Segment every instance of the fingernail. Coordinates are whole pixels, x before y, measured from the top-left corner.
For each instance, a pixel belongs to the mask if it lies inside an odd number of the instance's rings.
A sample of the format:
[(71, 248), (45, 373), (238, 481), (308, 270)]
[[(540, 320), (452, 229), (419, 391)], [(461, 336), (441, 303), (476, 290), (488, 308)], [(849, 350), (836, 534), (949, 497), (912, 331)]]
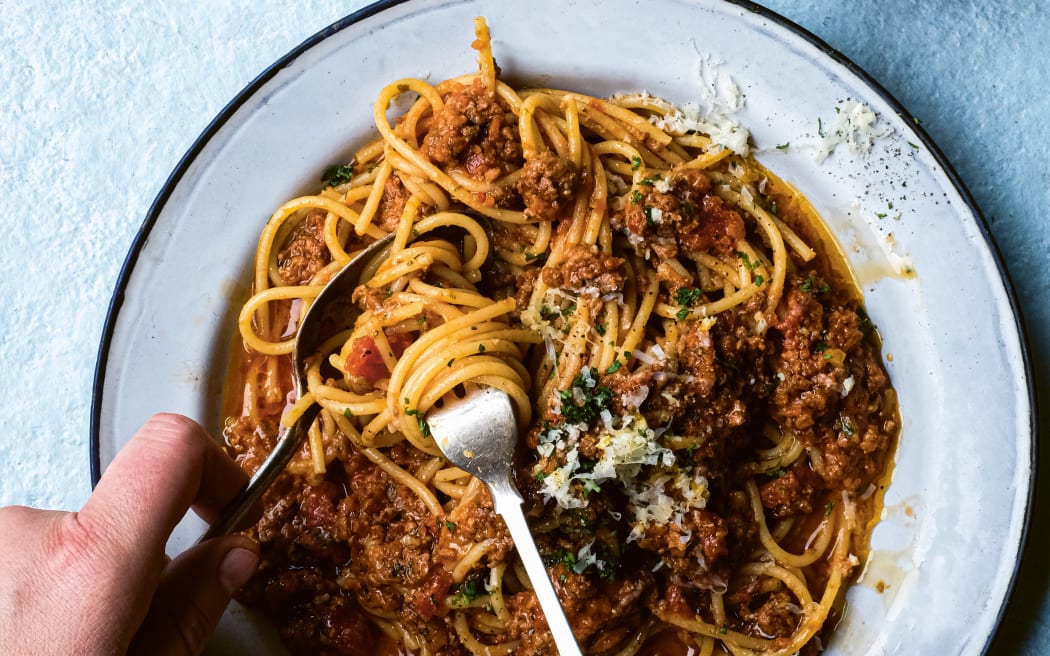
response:
[(259, 555), (251, 550), (239, 546), (230, 550), (222, 560), (219, 570), (219, 581), (226, 593), (232, 596), (235, 592), (247, 582), (257, 569), (259, 562)]

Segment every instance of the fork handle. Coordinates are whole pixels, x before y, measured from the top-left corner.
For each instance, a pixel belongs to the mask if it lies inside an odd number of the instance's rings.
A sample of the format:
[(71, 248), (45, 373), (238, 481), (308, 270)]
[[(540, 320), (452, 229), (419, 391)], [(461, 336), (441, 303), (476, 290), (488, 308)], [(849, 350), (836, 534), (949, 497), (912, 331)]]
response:
[(523, 499), (510, 481), (505, 485), (488, 485), (493, 498), (495, 512), (502, 516), (505, 522), (537, 596), (551, 632), (558, 651), (561, 656), (583, 656), (570, 626), (545, 565), (537, 548), (521, 507)]

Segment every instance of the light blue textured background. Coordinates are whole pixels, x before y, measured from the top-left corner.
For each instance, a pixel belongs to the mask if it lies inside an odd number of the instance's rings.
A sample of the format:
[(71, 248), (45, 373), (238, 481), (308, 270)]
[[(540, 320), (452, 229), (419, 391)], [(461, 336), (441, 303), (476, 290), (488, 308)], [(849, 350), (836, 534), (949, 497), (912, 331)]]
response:
[[(0, 339), (0, 414), (8, 423), (0, 443), (0, 505), (19, 503), (65, 509), (79, 508), (89, 493), (88, 432), (92, 375), (106, 309), (120, 266), (146, 211), (171, 169), (217, 112), (261, 70), (310, 35), (366, 3), (306, 0), (295, 2), (92, 2), (85, 0), (16, 3), (0, 1), (0, 203), (0, 307), (4, 321)], [(1050, 250), (1050, 49), (1050, 10), (1042, 0), (861, 1), (766, 0), (765, 5), (813, 32), (871, 74), (917, 118), (953, 164), (984, 213), (1014, 283), (1026, 323), (1041, 407), (1050, 408), (1050, 277), (1047, 273)], [(1014, 598), (993, 648), (992, 654), (1050, 654), (1050, 485), (1038, 493), (1029, 542)], [(1050, 472), (1050, 457), (1042, 456), (1039, 471)], [(1038, 441), (1045, 443), (1050, 427), (1044, 426)]]

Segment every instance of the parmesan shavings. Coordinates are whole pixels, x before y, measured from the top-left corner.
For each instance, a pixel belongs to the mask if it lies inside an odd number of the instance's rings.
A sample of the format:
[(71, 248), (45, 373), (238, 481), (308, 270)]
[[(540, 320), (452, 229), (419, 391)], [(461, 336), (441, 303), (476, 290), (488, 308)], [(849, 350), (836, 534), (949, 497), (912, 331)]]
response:
[(827, 125), (822, 125), (820, 137), (815, 145), (814, 158), (820, 164), (841, 144), (846, 144), (851, 152), (867, 155), (877, 139), (889, 136), (895, 131), (892, 127), (878, 124), (878, 115), (864, 104), (854, 101), (843, 101), (836, 105), (834, 121)]
[(636, 413), (620, 418), (613, 418), (609, 426), (603, 421), (599, 429), (597, 446), (602, 455), (588, 472), (581, 464), (579, 452), (575, 444), (582, 429), (587, 429), (585, 424), (567, 425), (547, 431), (541, 435), (538, 450), (542, 455), (550, 455), (556, 448), (564, 453), (564, 463), (543, 478), (541, 488), (545, 501), (554, 500), (563, 508), (578, 508), (587, 506), (586, 496), (579, 496), (571, 484), (574, 480), (593, 488), (613, 479), (629, 491), (635, 487), (635, 480), (642, 471), (642, 465), (670, 467), (676, 462), (673, 452), (657, 443), (657, 435), (647, 424), (643, 416)]
[(714, 144), (731, 150), (738, 154), (746, 156), (750, 150), (750, 131), (731, 117), (744, 106), (744, 95), (729, 75), (721, 69), (721, 63), (708, 54), (701, 53), (694, 42), (694, 48), (699, 56), (698, 75), (700, 86), (700, 101), (685, 103), (680, 108), (646, 94), (640, 94), (650, 105), (658, 106), (665, 112), (663, 116), (655, 116), (650, 120), (656, 126), (672, 134), (679, 135), (697, 132), (708, 135)]

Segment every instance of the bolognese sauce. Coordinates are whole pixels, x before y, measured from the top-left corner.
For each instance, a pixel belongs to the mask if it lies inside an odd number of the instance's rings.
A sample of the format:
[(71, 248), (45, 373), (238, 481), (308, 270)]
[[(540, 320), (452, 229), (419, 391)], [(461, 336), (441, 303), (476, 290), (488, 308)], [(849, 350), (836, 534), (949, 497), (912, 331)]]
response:
[[(553, 642), (507, 531), (482, 485), (458, 473), (426, 446), (425, 395), (407, 396), (416, 370), (466, 371), (464, 362), (505, 364), (530, 401), (514, 468), (531, 527), (577, 639), (587, 654), (713, 653), (724, 645), (751, 653), (815, 653), (840, 610), (844, 589), (862, 558), (888, 476), (899, 421), (893, 388), (881, 362), (879, 340), (840, 251), (804, 198), (750, 157), (718, 146), (703, 135), (644, 129), (671, 109), (651, 100), (600, 100), (552, 90), (514, 90), (497, 80), (482, 37), (482, 73), (419, 89), (420, 100), (355, 161), (357, 173), (317, 195), (347, 208), (305, 201), (274, 217), (283, 225), (259, 261), (276, 263), (277, 274), (255, 278), (270, 287), (320, 286), (354, 250), (387, 232), (402, 234), (401, 248), (440, 258), (412, 270), (416, 282), (362, 283), (353, 297), (366, 323), (323, 361), (310, 390), (323, 409), (313, 437), (264, 498), (264, 516), (250, 532), (261, 544), (262, 565), (239, 597), (271, 618), (294, 653), (552, 654)], [(255, 313), (232, 367), (226, 403), (228, 449), (252, 473), (273, 446), (283, 413), (295, 402), (287, 352), (250, 345), (287, 343), (306, 296), (268, 302), (265, 322)], [(401, 374), (402, 359), (421, 357), (412, 346), (483, 306), (448, 308), (461, 296), (498, 305), (492, 341)], [(470, 213), (490, 214), (492, 255), (476, 269), (415, 230), (449, 214), (469, 220)]]

